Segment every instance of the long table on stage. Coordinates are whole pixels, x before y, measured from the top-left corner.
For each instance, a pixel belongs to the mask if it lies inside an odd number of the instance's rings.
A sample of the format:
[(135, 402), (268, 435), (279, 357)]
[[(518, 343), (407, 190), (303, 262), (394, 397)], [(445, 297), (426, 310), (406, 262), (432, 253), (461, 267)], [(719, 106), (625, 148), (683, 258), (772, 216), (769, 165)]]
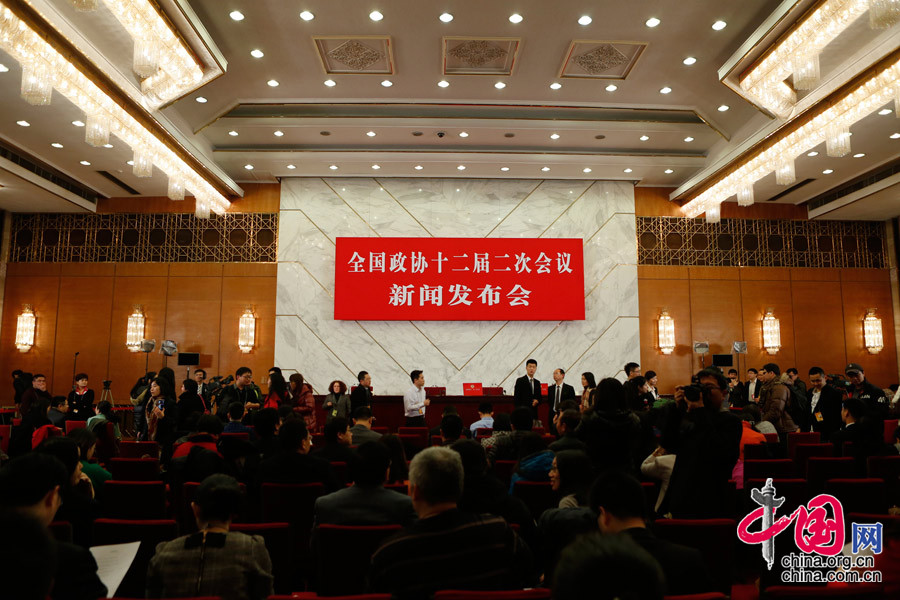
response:
[[(483, 402), (491, 403), (495, 414), (500, 413), (510, 413), (513, 409), (513, 396), (447, 396), (427, 396), (431, 403), (426, 409), (426, 424), (430, 429), (439, 426), (443, 411), (446, 406), (451, 405), (455, 406), (466, 427), (479, 419), (478, 406)], [(391, 432), (396, 432), (399, 427), (405, 426), (405, 420), (402, 395), (375, 395), (372, 399), (372, 406), (375, 419), (373, 425), (379, 427), (388, 427)], [(316, 395), (317, 426), (322, 427), (325, 422), (325, 412), (322, 406), (325, 395)], [(545, 399), (538, 407), (538, 417), (547, 427), (549, 410)]]

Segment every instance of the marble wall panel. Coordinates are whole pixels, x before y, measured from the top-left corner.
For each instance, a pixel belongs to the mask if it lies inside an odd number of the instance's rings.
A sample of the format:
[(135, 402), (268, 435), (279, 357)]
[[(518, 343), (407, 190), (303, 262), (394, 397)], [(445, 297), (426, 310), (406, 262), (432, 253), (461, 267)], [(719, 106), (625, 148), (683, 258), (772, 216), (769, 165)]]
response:
[[(553, 369), (560, 366), (574, 372), (569, 382), (578, 387), (580, 371), (590, 370), (599, 378), (618, 375), (626, 361), (639, 357), (636, 248), (633, 187), (623, 182), (506, 180), (297, 178), (283, 180), (278, 266), (276, 364), (288, 371), (299, 370), (320, 390), (337, 377), (351, 383), (362, 368), (372, 373), (376, 394), (402, 393), (409, 385), (408, 372), (414, 368), (424, 369), (428, 385), (445, 386), (450, 394), (459, 394), (463, 383), (472, 382), (503, 386), (509, 393), (530, 356), (539, 361), (538, 379), (549, 381)], [(351, 236), (521, 237), (580, 237), (585, 240), (585, 277), (586, 317), (585, 321), (475, 322), (334, 321), (333, 312), (334, 237)]]

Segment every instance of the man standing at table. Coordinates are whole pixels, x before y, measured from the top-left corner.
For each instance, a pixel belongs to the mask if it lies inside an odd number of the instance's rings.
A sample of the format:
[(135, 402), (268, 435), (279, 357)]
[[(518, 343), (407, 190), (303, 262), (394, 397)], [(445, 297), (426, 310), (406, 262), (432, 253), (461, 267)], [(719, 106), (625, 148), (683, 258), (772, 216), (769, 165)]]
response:
[(526, 374), (516, 380), (514, 391), (514, 407), (525, 406), (531, 408), (535, 415), (537, 414), (537, 407), (541, 399), (541, 382), (534, 378), (537, 367), (537, 361), (531, 358), (526, 361)]
[(426, 397), (424, 387), (425, 381), (423, 371), (419, 370), (413, 370), (410, 375), (412, 386), (405, 392), (403, 401), (407, 427), (425, 427), (425, 408), (431, 403)]

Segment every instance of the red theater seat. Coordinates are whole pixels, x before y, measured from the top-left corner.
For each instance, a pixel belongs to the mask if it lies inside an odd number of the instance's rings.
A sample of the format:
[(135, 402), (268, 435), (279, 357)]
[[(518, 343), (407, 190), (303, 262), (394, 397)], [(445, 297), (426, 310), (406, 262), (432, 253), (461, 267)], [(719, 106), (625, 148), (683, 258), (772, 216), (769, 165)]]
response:
[(777, 433), (766, 433), (764, 435), (768, 444), (769, 443), (777, 444), (779, 441)]
[(12, 426), (10, 425), (0, 425), (0, 449), (5, 455), (8, 451), (10, 438), (11, 434)]
[(697, 594), (664, 596), (664, 600), (728, 600), (729, 596), (716, 592), (711, 592), (707, 593), (703, 593)]
[(494, 464), (494, 473), (507, 488), (511, 480), (511, 476), (518, 461), (510, 460), (497, 460)]
[(825, 492), (840, 500), (845, 513), (864, 513), (881, 514), (886, 513), (888, 508), (885, 485), (883, 479), (829, 479), (825, 484)]
[(156, 481), (160, 479), (160, 473), (159, 460), (156, 458), (114, 458), (109, 460), (108, 467), (114, 480), (121, 481)]
[(797, 445), (802, 444), (817, 444), (821, 442), (821, 434), (817, 432), (798, 432), (789, 433), (787, 436), (787, 440), (788, 458), (794, 459), (794, 450)]
[(762, 600), (779, 600), (783, 598), (851, 598), (855, 600), (882, 600), (883, 596), (883, 588), (881, 584), (856, 583), (851, 585), (801, 586), (773, 586), (766, 588), (761, 597)]
[[(785, 479), (775, 478), (772, 483), (776, 490), (776, 497), (785, 497), (785, 503), (780, 511), (779, 515), (788, 514), (801, 505), (806, 505), (811, 498), (808, 491), (807, 481), (804, 479)], [(744, 492), (750, 506), (756, 507), (756, 504), (749, 501), (751, 490), (755, 488), (760, 489), (765, 486), (766, 479), (749, 479), (745, 481)]]
[(814, 496), (823, 492), (827, 480), (833, 478), (848, 478), (859, 477), (854, 459), (847, 457), (810, 457), (807, 463), (807, 480), (809, 493)]
[(744, 446), (744, 460), (770, 460), (774, 457), (771, 454), (769, 447), (767, 443), (760, 443), (758, 444), (749, 444)]
[(67, 434), (74, 430), (79, 429), (86, 428), (86, 421), (80, 421), (66, 420), (65, 423), (65, 430), (66, 434)]
[(246, 441), (250, 441), (250, 436), (249, 432), (237, 432), (225, 433), (223, 432), (220, 436), (221, 439), (233, 439)]
[(793, 461), (786, 459), (756, 460), (744, 460), (744, 479), (751, 479), (782, 478), (792, 478), (796, 476), (796, 471)]
[(145, 458), (143, 457), (155, 458), (159, 458), (159, 447), (157, 442), (153, 441), (144, 442), (130, 441), (122, 441), (119, 446), (121, 458)]
[(393, 483), (389, 484), (385, 484), (383, 488), (390, 490), (407, 495), (408, 495), (408, 485), (405, 483)]
[(140, 542), (140, 546), (134, 559), (118, 589), (112, 591), (123, 595), (138, 596), (145, 592), (147, 569), (159, 543), (176, 539), (180, 534), (175, 520), (138, 520), (96, 519), (93, 528), (93, 544), (100, 546), (136, 542)]
[(330, 462), (331, 467), (339, 484), (342, 485), (349, 484), (351, 481), (347, 462), (335, 461), (337, 462)]
[(834, 457), (834, 448), (833, 444), (827, 443), (812, 443), (810, 444), (797, 444), (793, 450), (792, 459), (796, 466), (796, 471), (798, 475), (805, 475), (808, 461), (810, 457)]
[(533, 589), (493, 591), (467, 590), (447, 590), (437, 591), (434, 596), (434, 600), (549, 600), (551, 597), (551, 591), (547, 588), (535, 588)]
[(900, 456), (872, 456), (867, 459), (867, 475), (871, 478), (879, 478), (884, 479), (889, 502), (892, 505), (900, 503)]
[(898, 419), (884, 420), (884, 442), (887, 444), (893, 444), (895, 440), (894, 439), (894, 435), (896, 430), (898, 426)]
[(323, 596), (330, 596), (363, 593), (366, 589), (366, 579), (372, 555), (386, 538), (402, 529), (400, 525), (370, 526), (353, 526), (321, 525), (316, 528), (315, 537), (315, 548), (318, 588), (318, 593)]
[(166, 489), (163, 481), (141, 482), (110, 480), (104, 483), (103, 492), (100, 497), (101, 503), (101, 514), (108, 518), (131, 519), (164, 519), (166, 515)]
[(718, 589), (724, 593), (729, 593), (731, 589), (734, 549), (737, 541), (736, 531), (737, 523), (731, 519), (702, 519), (698, 520), (680, 519), (660, 519), (653, 522), (653, 530), (659, 538), (698, 549), (702, 554), (710, 574)]

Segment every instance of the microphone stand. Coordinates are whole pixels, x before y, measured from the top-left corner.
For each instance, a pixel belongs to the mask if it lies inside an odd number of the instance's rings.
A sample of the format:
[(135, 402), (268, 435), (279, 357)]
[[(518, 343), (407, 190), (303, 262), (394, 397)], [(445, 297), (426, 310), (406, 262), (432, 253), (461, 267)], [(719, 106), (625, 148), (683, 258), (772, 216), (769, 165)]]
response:
[(75, 380), (76, 371), (77, 363), (77, 359), (80, 352), (75, 352), (74, 355), (73, 363), (72, 384), (72, 390), (75, 391), (77, 387)]

